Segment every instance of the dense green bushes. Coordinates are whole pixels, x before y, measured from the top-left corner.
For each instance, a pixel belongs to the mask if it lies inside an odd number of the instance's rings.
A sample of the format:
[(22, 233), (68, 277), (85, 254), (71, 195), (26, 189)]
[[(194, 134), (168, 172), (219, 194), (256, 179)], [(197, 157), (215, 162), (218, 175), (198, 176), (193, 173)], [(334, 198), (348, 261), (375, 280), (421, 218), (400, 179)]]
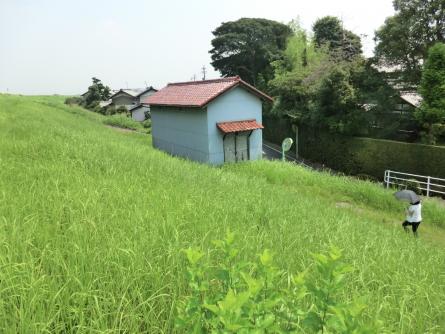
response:
[(140, 132), (150, 133), (151, 131), (151, 126), (148, 126), (144, 121), (144, 124), (141, 123), (134, 120), (133, 119), (122, 114), (117, 114), (110, 116), (106, 117), (103, 121), (104, 124), (116, 127), (122, 128), (139, 131)]
[(78, 96), (71, 96), (66, 98), (64, 103), (68, 105), (81, 105), (83, 101), (83, 98)]
[[(404, 172), (445, 178), (445, 147), (407, 143), (377, 139), (342, 136), (310, 129), (306, 127), (299, 127), (299, 152), (301, 156), (312, 161), (324, 164), (332, 169), (352, 175), (365, 174), (382, 180), (385, 170), (389, 169)], [(289, 120), (270, 120), (266, 118), (264, 121), (265, 125), (264, 134), (265, 139), (278, 143), (286, 137), (295, 137)]]
[(367, 138), (356, 138), (337, 136), (330, 134), (313, 132), (302, 129), (300, 132), (300, 154), (304, 157), (308, 159), (323, 163), (332, 168), (352, 175), (361, 174), (366, 174), (381, 179), (387, 169), (416, 174), (427, 175), (445, 178), (445, 148), (436, 146), (423, 145)]
[(313, 254), (316, 265), (297, 274), (293, 274), (281, 269), (277, 266), (270, 250), (266, 249), (259, 254), (256, 261), (247, 261), (243, 259), (234, 233), (228, 232), (224, 240), (213, 240), (214, 249), (205, 252), (199, 248), (184, 249), (188, 262), (187, 268), (188, 294), (178, 304), (178, 313), (176, 319), (176, 326), (180, 333), (292, 333), (296, 332), (319, 333), (368, 333), (377, 332), (376, 318), (366, 325), (363, 314), (367, 306), (361, 299), (346, 303), (338, 300), (338, 296), (345, 288), (346, 274), (353, 272), (354, 268), (343, 261), (341, 250), (333, 247), (328, 254)]
[(295, 138), (295, 133), (292, 129), (292, 126), (289, 118), (271, 117), (263, 117), (263, 125), (264, 123), (263, 135), (264, 139), (277, 144), (281, 144), (284, 138), (289, 137)]

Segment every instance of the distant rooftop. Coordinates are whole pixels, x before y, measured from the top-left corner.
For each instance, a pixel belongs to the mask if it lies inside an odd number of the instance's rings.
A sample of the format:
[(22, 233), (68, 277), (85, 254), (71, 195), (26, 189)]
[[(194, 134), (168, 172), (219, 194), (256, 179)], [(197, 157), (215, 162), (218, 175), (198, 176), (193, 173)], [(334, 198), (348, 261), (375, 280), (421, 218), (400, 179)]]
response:
[(127, 94), (133, 97), (138, 97), (146, 92), (151, 90), (156, 91), (158, 91), (156, 89), (151, 86), (144, 88), (137, 88), (121, 89), (113, 91), (112, 95), (111, 93), (111, 97), (112, 97), (122, 92)]
[(139, 95), (141, 93), (147, 89), (143, 88), (132, 88), (130, 89), (121, 89), (115, 92), (112, 96), (117, 95), (119, 93), (123, 92), (131, 96), (135, 97)]
[(402, 100), (403, 100), (415, 107), (419, 107), (423, 99), (421, 95), (419, 93), (415, 92), (402, 92), (400, 96)]

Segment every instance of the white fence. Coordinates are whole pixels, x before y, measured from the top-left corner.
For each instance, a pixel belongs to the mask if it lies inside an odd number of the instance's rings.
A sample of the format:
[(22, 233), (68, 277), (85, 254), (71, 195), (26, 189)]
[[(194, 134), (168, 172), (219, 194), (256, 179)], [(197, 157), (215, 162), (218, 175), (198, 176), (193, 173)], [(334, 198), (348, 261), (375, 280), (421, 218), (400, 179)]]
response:
[(445, 195), (445, 179), (419, 175), (386, 170), (384, 177), (384, 181), (387, 188), (391, 185), (406, 187), (406, 181), (417, 181), (421, 190), (428, 196), (435, 195)]

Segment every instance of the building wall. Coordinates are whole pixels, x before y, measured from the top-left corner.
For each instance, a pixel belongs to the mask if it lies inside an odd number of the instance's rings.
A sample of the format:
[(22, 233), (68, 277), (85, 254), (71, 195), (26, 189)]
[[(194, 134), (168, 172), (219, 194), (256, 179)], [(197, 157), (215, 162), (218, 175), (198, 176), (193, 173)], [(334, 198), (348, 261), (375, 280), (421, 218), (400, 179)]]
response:
[(202, 162), (209, 162), (208, 130), (207, 121), (207, 115), (205, 109), (191, 108), (183, 108), (163, 107), (151, 106), (151, 113), (153, 146), (170, 154)]
[[(215, 124), (221, 122), (255, 119), (258, 123), (262, 124), (262, 100), (242, 88), (238, 87), (218, 97), (207, 106), (208, 135), (209, 151), (209, 161), (213, 164), (224, 164), (224, 158), (223, 135)], [(254, 130), (250, 137), (249, 143), (250, 149), (250, 160), (258, 160), (262, 158), (262, 130)]]
[(157, 91), (151, 90), (139, 96), (139, 103), (143, 103), (144, 99), (145, 99), (156, 92)]
[(136, 99), (127, 95), (123, 94), (122, 95), (118, 95), (113, 98), (112, 100), (113, 104), (117, 107), (122, 106), (128, 107), (126, 108), (128, 109), (134, 106), (136, 102)]
[(131, 112), (133, 120), (141, 122), (145, 120), (145, 112), (150, 110), (149, 109), (148, 107), (141, 107)]

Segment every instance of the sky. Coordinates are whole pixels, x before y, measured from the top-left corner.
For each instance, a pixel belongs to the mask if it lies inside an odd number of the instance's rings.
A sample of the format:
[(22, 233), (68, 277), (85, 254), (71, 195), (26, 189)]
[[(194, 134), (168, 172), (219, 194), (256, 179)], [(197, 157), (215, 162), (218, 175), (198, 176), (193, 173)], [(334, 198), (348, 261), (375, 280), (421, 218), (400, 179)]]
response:
[(374, 47), (373, 38), (375, 30), (383, 24), (386, 17), (393, 15), (392, 0), (218, 0), (130, 0), (124, 1), (106, 0), (0, 0), (0, 92), (28, 94), (80, 94), (87, 90), (93, 76), (97, 77), (113, 89), (150, 87), (161, 88), (170, 82), (187, 81), (193, 78), (202, 79), (202, 66), (207, 68), (207, 78), (216, 78), (221, 75), (212, 68), (209, 52), (211, 48), (212, 31), (223, 22), (232, 21), (244, 17), (260, 17), (287, 23), (298, 17), (303, 28), (310, 30), (316, 19), (328, 15), (336, 16), (342, 19), (346, 28), (361, 36), (365, 54), (371, 57)]

